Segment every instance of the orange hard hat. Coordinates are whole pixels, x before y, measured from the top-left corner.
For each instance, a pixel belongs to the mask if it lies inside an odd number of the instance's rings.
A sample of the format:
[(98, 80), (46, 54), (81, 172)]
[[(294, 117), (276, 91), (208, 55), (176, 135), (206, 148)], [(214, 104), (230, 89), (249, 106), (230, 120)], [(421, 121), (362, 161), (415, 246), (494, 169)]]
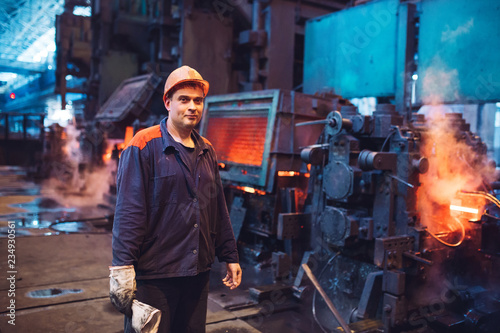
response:
[(195, 82), (203, 84), (203, 90), (205, 97), (207, 94), (209, 89), (209, 85), (208, 81), (204, 80), (200, 74), (194, 69), (190, 67), (185, 65), (185, 66), (180, 67), (171, 72), (166, 81), (164, 89), (163, 100), (165, 102), (168, 93), (172, 88), (181, 83), (186, 82)]

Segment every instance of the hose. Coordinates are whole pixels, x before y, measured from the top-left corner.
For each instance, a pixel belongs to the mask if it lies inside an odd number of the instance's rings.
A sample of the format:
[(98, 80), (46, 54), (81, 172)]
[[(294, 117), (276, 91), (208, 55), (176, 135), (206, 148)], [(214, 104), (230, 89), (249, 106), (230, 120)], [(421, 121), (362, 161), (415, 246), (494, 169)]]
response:
[[(461, 193), (467, 195), (477, 197), (481, 197), (486, 199), (493, 203), (499, 208), (500, 208), (500, 201), (496, 197), (489, 193), (480, 191), (466, 191), (462, 190)], [(452, 244), (447, 242), (440, 239), (434, 234), (427, 230), (430, 236), (431, 236), (438, 241), (443, 244), (450, 247), (456, 247), (462, 244), (462, 243), (465, 238), (465, 228), (458, 218), (454, 217), (460, 227), (462, 235), (460, 240), (456, 243)]]
[(449, 243), (445, 241), (442, 240), (434, 234), (427, 230), (427, 231), (429, 234), (431, 236), (436, 240), (444, 245), (451, 247), (456, 247), (460, 246), (465, 238), (465, 228), (461, 222), (455, 216), (455, 219), (457, 222), (461, 229), (462, 235), (460, 240), (456, 243)]
[(500, 208), (500, 199), (499, 201), (496, 197), (489, 193), (480, 191), (461, 191), (461, 193), (472, 196), (481, 197), (482, 197), (490, 201)]
[[(317, 317), (316, 312), (316, 307), (315, 305), (316, 301), (317, 289), (315, 289), (313, 293), (312, 306), (312, 310), (313, 318), (324, 333), (328, 333), (330, 332), (326, 331), (322, 325)], [(338, 252), (330, 258), (323, 268), (318, 276), (318, 281), (320, 280), (327, 267), (332, 263), (335, 258), (337, 258), (340, 253), (341, 252)]]
[(393, 135), (396, 133), (396, 128), (392, 127), (394, 128), (391, 128), (389, 133), (384, 141), (382, 146), (380, 150), (380, 152), (383, 152), (384, 148), (388, 141), (391, 137)]

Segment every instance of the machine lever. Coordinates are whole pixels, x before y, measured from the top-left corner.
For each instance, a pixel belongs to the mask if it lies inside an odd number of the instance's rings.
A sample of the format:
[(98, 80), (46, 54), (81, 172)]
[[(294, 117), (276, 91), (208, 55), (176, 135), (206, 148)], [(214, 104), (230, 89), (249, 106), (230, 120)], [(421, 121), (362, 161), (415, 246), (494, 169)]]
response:
[(295, 124), (296, 127), (310, 125), (323, 124), (327, 124), (333, 127), (336, 126), (336, 120), (334, 119), (325, 119), (321, 120), (318, 120), (303, 122)]
[(393, 175), (388, 175), (392, 178), (407, 186), (411, 188), (415, 188), (413, 187), (415, 186), (405, 181), (398, 177)]
[(333, 111), (328, 114), (327, 119), (303, 122), (295, 124), (296, 127), (301, 126), (309, 125), (322, 124), (329, 125), (325, 127), (326, 134), (333, 136), (338, 134), (343, 129), (349, 130), (352, 129), (352, 121), (348, 119), (343, 119), (341, 114), (337, 111)]
[(417, 255), (407, 251), (406, 251), (402, 253), (404, 256), (414, 260), (416, 261), (430, 266), (433, 265), (433, 261), (428, 260), (418, 256)]
[(331, 311), (335, 317), (342, 327), (344, 332), (348, 333), (352, 333), (351, 329), (348, 326), (325, 292), (319, 283), (307, 264), (308, 263), (304, 263), (303, 262), (302, 267), (313, 284), (318, 291), (321, 295)]

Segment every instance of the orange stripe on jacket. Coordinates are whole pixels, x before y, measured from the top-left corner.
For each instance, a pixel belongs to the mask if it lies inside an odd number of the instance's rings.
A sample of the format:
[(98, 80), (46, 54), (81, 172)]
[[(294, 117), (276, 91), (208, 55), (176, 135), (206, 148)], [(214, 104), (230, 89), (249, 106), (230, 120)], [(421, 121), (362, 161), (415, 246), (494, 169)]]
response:
[(203, 141), (207, 144), (211, 146), (212, 146), (211, 142), (209, 140), (202, 136)]
[(135, 135), (125, 148), (126, 149), (131, 146), (133, 146), (137, 147), (142, 150), (145, 147), (147, 143), (153, 139), (162, 137), (160, 127), (160, 125), (157, 125), (141, 130), (135, 134)]

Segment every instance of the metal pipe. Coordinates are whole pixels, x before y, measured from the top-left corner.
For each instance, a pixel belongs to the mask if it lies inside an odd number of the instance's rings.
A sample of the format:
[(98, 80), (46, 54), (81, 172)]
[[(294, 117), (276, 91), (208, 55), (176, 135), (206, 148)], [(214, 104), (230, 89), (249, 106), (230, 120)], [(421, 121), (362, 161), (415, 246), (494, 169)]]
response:
[(407, 251), (402, 253), (404, 254), (403, 255), (418, 262), (425, 264), (430, 266), (433, 265), (433, 261), (428, 260), (418, 256), (417, 255)]
[(259, 0), (254, 0), (252, 5), (252, 30), (259, 30), (261, 27), (261, 20), (260, 16), (261, 6), (261, 1)]
[[(259, 76), (259, 51), (254, 45), (251, 51), (250, 66), (249, 81), (252, 83), (257, 83)], [(260, 0), (254, 0), (252, 10), (252, 31), (258, 31), (261, 27), (261, 19), (260, 15), (261, 9), (261, 4)]]
[(390, 177), (394, 179), (411, 188), (415, 188), (413, 187), (415, 186), (405, 181), (398, 177), (393, 175), (389, 175)]
[(305, 262), (302, 266), (308, 277), (321, 295), (337, 320), (343, 328), (344, 332), (348, 333), (352, 333), (351, 329), (349, 327), (331, 301), (327, 295), (308, 266)]
[(325, 124), (330, 124), (331, 121), (326, 119), (322, 120), (308, 121), (305, 122), (297, 123), (295, 125), (296, 127), (308, 125)]

